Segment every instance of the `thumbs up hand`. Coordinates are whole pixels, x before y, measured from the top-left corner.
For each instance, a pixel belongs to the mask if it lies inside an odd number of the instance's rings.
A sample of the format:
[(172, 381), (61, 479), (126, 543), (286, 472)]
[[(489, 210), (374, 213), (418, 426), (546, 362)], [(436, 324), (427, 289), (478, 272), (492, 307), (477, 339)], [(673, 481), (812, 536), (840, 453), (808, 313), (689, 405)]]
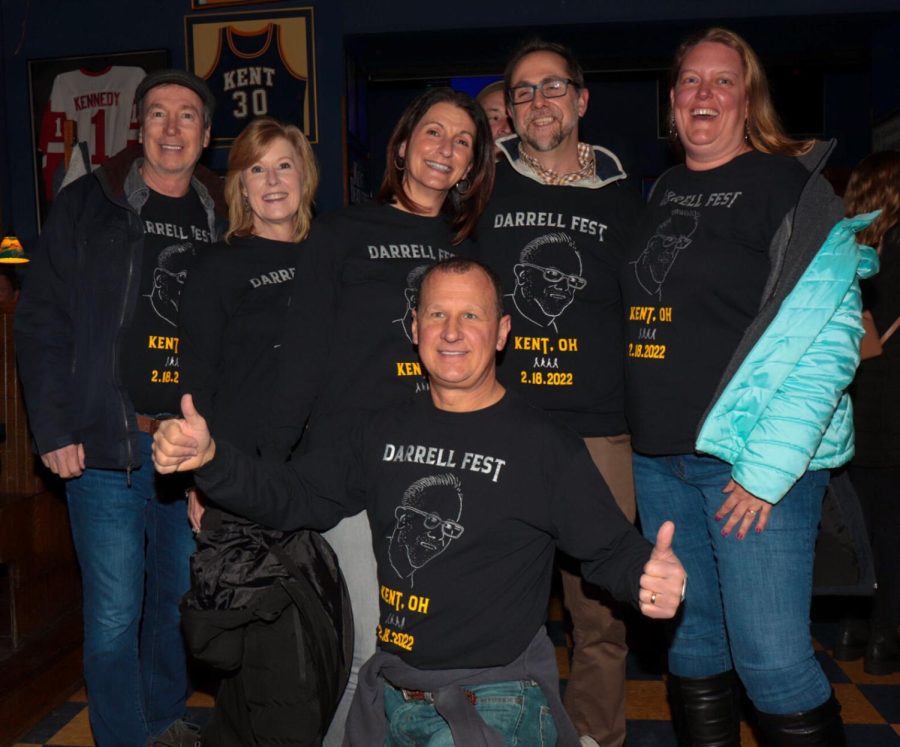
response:
[(184, 394), (181, 401), (183, 419), (171, 419), (162, 422), (155, 435), (152, 449), (155, 469), (162, 474), (197, 469), (211, 460), (215, 453), (215, 443), (210, 434), (206, 420), (196, 411), (191, 394)]
[(648, 617), (662, 619), (673, 617), (684, 598), (687, 580), (686, 572), (672, 549), (675, 527), (674, 522), (666, 521), (660, 527), (655, 544), (640, 580), (639, 600), (641, 612)]

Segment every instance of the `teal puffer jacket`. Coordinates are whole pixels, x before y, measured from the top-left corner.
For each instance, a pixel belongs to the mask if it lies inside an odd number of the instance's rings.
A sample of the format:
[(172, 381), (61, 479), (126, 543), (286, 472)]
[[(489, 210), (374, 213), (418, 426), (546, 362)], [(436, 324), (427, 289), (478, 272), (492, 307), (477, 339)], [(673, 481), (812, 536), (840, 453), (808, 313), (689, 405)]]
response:
[(769, 502), (777, 503), (805, 471), (837, 467), (853, 456), (853, 421), (851, 403), (845, 390), (853, 378), (859, 361), (859, 345), (863, 333), (858, 279), (877, 273), (878, 259), (874, 249), (856, 243), (854, 234), (868, 225), (877, 213), (838, 221), (771, 319), (716, 398), (701, 426), (695, 448), (733, 464), (732, 478), (749, 492)]

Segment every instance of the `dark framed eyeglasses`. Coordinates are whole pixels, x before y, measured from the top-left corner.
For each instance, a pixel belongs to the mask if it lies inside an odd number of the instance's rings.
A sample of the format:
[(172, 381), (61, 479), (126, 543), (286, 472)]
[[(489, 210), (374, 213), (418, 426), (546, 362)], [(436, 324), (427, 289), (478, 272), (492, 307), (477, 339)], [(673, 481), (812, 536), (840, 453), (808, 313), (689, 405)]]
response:
[(458, 523), (452, 520), (444, 519), (437, 514), (420, 510), (411, 506), (398, 506), (395, 510), (395, 518), (400, 519), (402, 512), (406, 511), (415, 513), (419, 515), (423, 518), (423, 525), (426, 530), (431, 530), (440, 526), (443, 534), (453, 539), (457, 539), (464, 532), (464, 527)]
[(509, 89), (509, 93), (510, 99), (513, 105), (523, 104), (532, 101), (539, 90), (544, 98), (557, 98), (565, 95), (570, 84), (574, 85), (576, 82), (570, 79), (552, 78), (543, 81), (538, 84), (520, 84)]
[(557, 269), (552, 267), (544, 267), (522, 261), (521, 265), (535, 269), (541, 272), (543, 278), (549, 283), (554, 285), (559, 283), (565, 279), (568, 285), (576, 290), (581, 290), (587, 285), (587, 281), (582, 277), (578, 275), (572, 275), (564, 273)]

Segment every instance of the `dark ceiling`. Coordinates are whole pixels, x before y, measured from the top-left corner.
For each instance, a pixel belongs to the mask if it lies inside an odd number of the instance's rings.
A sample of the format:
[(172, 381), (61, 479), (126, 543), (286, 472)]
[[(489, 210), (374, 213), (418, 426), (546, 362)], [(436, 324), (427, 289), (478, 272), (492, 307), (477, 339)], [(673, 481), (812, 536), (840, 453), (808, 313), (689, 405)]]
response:
[(665, 22), (613, 23), (572, 26), (560, 25), (540, 28), (510, 27), (502, 29), (362, 34), (349, 36), (345, 41), (348, 52), (372, 82), (415, 80), (500, 73), (510, 52), (522, 38), (535, 35), (568, 44), (574, 49), (586, 71), (602, 74), (665, 69), (678, 42), (691, 32), (713, 25), (723, 25), (744, 35), (768, 66), (804, 65), (824, 69), (847, 69), (869, 65), (873, 29), (890, 20), (896, 22), (896, 14), (854, 14), (783, 18), (678, 20)]

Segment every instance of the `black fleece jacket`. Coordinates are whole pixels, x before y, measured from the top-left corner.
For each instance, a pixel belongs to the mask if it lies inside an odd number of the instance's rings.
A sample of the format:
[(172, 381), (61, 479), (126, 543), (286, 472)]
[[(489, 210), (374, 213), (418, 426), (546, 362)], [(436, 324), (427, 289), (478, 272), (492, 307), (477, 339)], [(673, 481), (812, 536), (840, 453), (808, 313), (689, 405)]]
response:
[[(150, 194), (138, 171), (143, 152), (137, 146), (124, 149), (98, 170), (73, 182), (59, 193), (33, 252), (17, 309), (15, 327), (17, 358), (31, 430), (41, 455), (71, 444), (84, 444), (86, 467), (129, 470), (140, 465), (135, 411), (118, 373), (119, 334), (128, 327), (139, 290), (136, 276), (140, 269), (144, 240), (140, 211)], [(198, 165), (191, 183), (207, 213), (211, 234), (217, 237), (224, 220), (221, 178)]]

